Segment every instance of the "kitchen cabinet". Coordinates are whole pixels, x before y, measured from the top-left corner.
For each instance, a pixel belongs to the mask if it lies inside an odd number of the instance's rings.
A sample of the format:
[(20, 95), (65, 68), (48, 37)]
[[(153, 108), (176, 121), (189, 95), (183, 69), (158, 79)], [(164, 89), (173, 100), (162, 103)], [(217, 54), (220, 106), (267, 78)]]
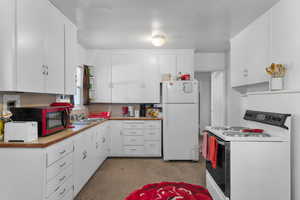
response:
[(21, 199), (44, 200), (58, 200), (67, 198), (67, 195), (73, 199), (73, 146), (72, 138), (71, 138), (52, 145), (46, 148), (0, 148), (0, 155), (2, 159), (1, 166), (1, 171), (3, 171), (0, 182), (1, 188), (1, 199), (17, 200)]
[(97, 51), (90, 51), (87, 59), (88, 65), (94, 66), (95, 84), (94, 84), (96, 92), (95, 93), (95, 97), (92, 101), (92, 103), (111, 103), (112, 101), (112, 84), (111, 59), (111, 55), (98, 53)]
[(192, 53), (188, 54), (174, 54), (168, 55), (170, 54), (162, 55), (158, 55), (158, 60), (160, 71), (161, 77), (161, 79), (163, 75), (166, 74), (170, 73), (173, 78), (178, 76), (177, 75), (180, 73), (184, 74), (185, 73), (193, 74), (192, 75), (193, 78), (194, 70), (194, 54)]
[(89, 129), (84, 132), (74, 137), (74, 177), (75, 195), (79, 193), (79, 192), (88, 180), (90, 178), (88, 177), (91, 170), (91, 163), (90, 165), (91, 159), (91, 153), (90, 149), (91, 143), (91, 134), (90, 136), (91, 130)]
[(63, 93), (64, 81), (64, 25), (59, 11), (47, 0), (42, 0), (37, 3), (35, 0), (17, 0), (17, 71), (17, 89), (26, 92), (30, 92)]
[(169, 73), (174, 77), (180, 72), (183, 73), (194, 73), (194, 54), (192, 50), (164, 50), (160, 51), (146, 50), (87, 50), (87, 63), (94, 67), (95, 75), (95, 97), (92, 101), (92, 103), (160, 103), (160, 82), (164, 74)]
[(181, 74), (187, 73), (191, 73), (193, 78), (194, 70), (194, 54), (181, 54), (183, 55), (179, 54), (181, 55), (177, 55), (177, 69), (176, 67), (177, 73), (183, 73)]
[(141, 120), (136, 121), (132, 120), (128, 121), (124, 121), (112, 121), (111, 124), (110, 134), (111, 136), (111, 145), (110, 149), (111, 153), (111, 156), (116, 157), (161, 157), (162, 153), (161, 152), (161, 120), (152, 120), (154, 121), (149, 120), (145, 121)]
[(46, 11), (48, 8), (48, 2), (44, 0), (39, 1), (31, 0), (16, 0), (16, 9), (17, 15), (16, 22), (17, 30), (16, 28), (17, 36), (16, 40), (17, 62), (17, 71), (16, 69), (17, 77), (17, 90), (28, 92), (43, 92), (45, 88), (46, 65), (45, 50), (46, 41), (45, 40), (47, 28), (47, 17)]
[(166, 74), (170, 73), (172, 77), (176, 77), (177, 73), (177, 59), (176, 55), (158, 55), (159, 68), (160, 70), (161, 77), (165, 74)]
[(3, 28), (3, 37), (0, 39), (6, 42), (1, 43), (0, 53), (1, 57), (0, 78), (1, 91), (10, 91), (59, 94), (63, 94), (65, 89), (65, 82), (70, 82), (65, 80), (65, 75), (69, 70), (65, 70), (65, 44), (65, 25), (66, 17), (54, 6), (47, 0), (41, 0), (37, 2), (33, 0), (20, 0), (8, 1), (6, 0), (1, 2), (1, 16), (2, 14), (1, 31)]
[(108, 144), (109, 138), (108, 140), (107, 125), (105, 124), (101, 124), (86, 130), (82, 133), (74, 137), (74, 178), (75, 194), (76, 196), (90, 178), (99, 167), (106, 159), (108, 155), (109, 148)]
[(67, 95), (74, 95), (75, 93), (76, 88), (75, 83), (76, 69), (78, 64), (77, 51), (77, 27), (71, 22), (67, 19), (65, 21), (65, 78), (64, 76), (65, 82), (65, 89), (64, 93)]
[(46, 62), (45, 60), (46, 69), (47, 69), (45, 81), (46, 85), (45, 86), (45, 90), (47, 93), (62, 94), (64, 93), (65, 73), (64, 74), (65, 60), (65, 36), (64, 38), (65, 30), (63, 16), (58, 9), (57, 9), (47, 0), (47, 8), (44, 13), (47, 15), (46, 19), (47, 23), (45, 43), (46, 47), (45, 54)]
[(159, 68), (156, 56), (141, 54), (113, 54), (112, 57), (112, 103), (160, 103), (160, 81)]
[(260, 17), (256, 20), (240, 33), (231, 40), (231, 83), (232, 87), (255, 84), (269, 81), (265, 69), (271, 62), (270, 58), (271, 34), (270, 27), (271, 29), (271, 15), (270, 11)]

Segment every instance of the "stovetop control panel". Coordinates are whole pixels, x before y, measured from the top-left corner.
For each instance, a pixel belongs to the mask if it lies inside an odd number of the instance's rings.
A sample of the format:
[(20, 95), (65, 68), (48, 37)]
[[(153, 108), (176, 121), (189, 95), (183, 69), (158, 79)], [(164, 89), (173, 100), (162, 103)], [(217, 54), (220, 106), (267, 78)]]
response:
[(287, 129), (289, 128), (285, 125), (286, 118), (291, 116), (290, 114), (274, 113), (269, 112), (265, 112), (257, 111), (247, 110), (244, 116), (245, 121), (246, 120), (258, 122), (275, 126), (281, 127)]

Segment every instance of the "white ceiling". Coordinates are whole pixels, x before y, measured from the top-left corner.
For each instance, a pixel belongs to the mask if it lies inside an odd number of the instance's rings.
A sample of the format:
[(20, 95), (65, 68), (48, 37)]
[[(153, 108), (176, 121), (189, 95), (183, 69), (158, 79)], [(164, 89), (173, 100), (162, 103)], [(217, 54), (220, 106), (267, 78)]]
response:
[(154, 48), (151, 44), (150, 39), (153, 32), (160, 32), (165, 34), (169, 40), (163, 48), (192, 48), (201, 51), (223, 51), (229, 48), (229, 41), (230, 37), (241, 31), (244, 27), (272, 6), (277, 0), (50, 0), (68, 17), (79, 27), (79, 40), (81, 44), (87, 48), (112, 49), (140, 49)]

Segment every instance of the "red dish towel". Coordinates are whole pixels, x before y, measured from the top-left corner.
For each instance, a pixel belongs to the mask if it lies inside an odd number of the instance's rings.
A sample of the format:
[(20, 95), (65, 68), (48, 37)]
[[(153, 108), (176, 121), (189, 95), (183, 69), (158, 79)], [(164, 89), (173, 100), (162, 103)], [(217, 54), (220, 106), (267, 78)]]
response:
[(203, 158), (207, 160), (208, 158), (208, 150), (207, 152), (208, 148), (208, 134), (205, 130), (203, 133), (202, 149), (202, 156), (205, 157)]
[(208, 142), (209, 146), (208, 160), (212, 163), (212, 167), (215, 168), (217, 167), (217, 159), (218, 145), (216, 137), (212, 136), (209, 136)]
[(208, 191), (208, 190), (201, 186), (184, 183), (183, 183), (161, 182), (163, 183), (159, 183), (151, 184), (147, 185), (138, 190), (135, 191), (128, 196), (125, 200), (213, 200)]

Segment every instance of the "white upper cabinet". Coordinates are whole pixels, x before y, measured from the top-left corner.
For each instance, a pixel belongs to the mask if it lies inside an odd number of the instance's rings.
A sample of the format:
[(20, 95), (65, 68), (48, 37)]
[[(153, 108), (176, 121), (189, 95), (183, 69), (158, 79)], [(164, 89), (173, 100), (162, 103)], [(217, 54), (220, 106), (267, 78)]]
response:
[[(65, 79), (65, 74), (72, 74), (68, 69), (65, 70), (65, 63), (69, 64), (65, 59), (65, 27), (66, 17), (47, 0), (18, 0), (10, 1), (6, 0), (1, 2), (0, 8), (2, 19), (0, 25), (3, 30), (3, 35), (1, 35), (0, 55), (1, 59), (0, 76), (0, 91), (7, 91), (63, 94), (71, 81)], [(67, 92), (72, 94), (75, 92)]]
[(91, 101), (94, 103), (109, 103), (112, 101), (111, 94), (112, 93), (111, 86), (111, 76), (112, 78), (111, 69), (111, 55), (98, 53), (98, 51), (89, 51), (87, 61), (88, 59), (87, 64), (93, 66), (95, 78), (94, 89), (96, 90), (95, 94), (95, 98)]
[(187, 73), (191, 73), (193, 77), (194, 71), (194, 54), (184, 54), (182, 55), (177, 55), (177, 73), (183, 73), (181, 74)]
[(270, 30), (271, 26), (271, 13), (267, 12), (256, 20), (240, 33), (231, 40), (231, 85), (234, 87), (238, 86), (255, 84), (269, 81), (268, 80), (268, 77), (264, 69), (269, 66), (271, 61), (270, 58), (271, 34)]
[(47, 9), (44, 11), (47, 15), (46, 21), (47, 26), (46, 31), (46, 51), (45, 53), (46, 61), (45, 61), (47, 69), (46, 78), (46, 82), (45, 80), (46, 86), (45, 90), (47, 93), (51, 93), (64, 94), (64, 69), (65, 61), (64, 52), (65, 54), (64, 45), (64, 25), (63, 16), (51, 3), (47, 1), (48, 5)]
[[(44, 0), (39, 1), (33, 0), (16, 0), (16, 7), (17, 17), (16, 21), (17, 25), (17, 39), (16, 43), (17, 59), (16, 63), (17, 65), (17, 79), (16, 83), (17, 85), (16, 89), (19, 91), (30, 92), (44, 92), (45, 86), (46, 60), (45, 53), (46, 43), (45, 39), (47, 31), (47, 14), (48, 2)], [(5, 66), (8, 67), (14, 67), (12, 66)]]
[(76, 87), (75, 84), (76, 68), (78, 64), (78, 60), (77, 55), (78, 54), (77, 49), (77, 27), (67, 19), (66, 18), (65, 27), (65, 94), (70, 95), (74, 95)]
[(159, 65), (161, 77), (165, 74), (166, 74), (170, 73), (172, 77), (176, 77), (177, 73), (177, 59), (176, 55), (159, 55), (158, 58)]
[(112, 103), (159, 103), (159, 90), (160, 86), (159, 81), (159, 69), (156, 56), (147, 55), (143, 54), (113, 54), (112, 57)]
[(194, 73), (194, 58), (193, 50), (162, 50), (158, 51), (152, 50), (87, 50), (87, 64), (94, 67), (95, 80), (94, 84), (95, 88), (95, 97), (92, 101), (92, 103), (160, 103), (160, 83), (164, 74), (171, 74), (174, 78), (179, 72), (184, 73)]

